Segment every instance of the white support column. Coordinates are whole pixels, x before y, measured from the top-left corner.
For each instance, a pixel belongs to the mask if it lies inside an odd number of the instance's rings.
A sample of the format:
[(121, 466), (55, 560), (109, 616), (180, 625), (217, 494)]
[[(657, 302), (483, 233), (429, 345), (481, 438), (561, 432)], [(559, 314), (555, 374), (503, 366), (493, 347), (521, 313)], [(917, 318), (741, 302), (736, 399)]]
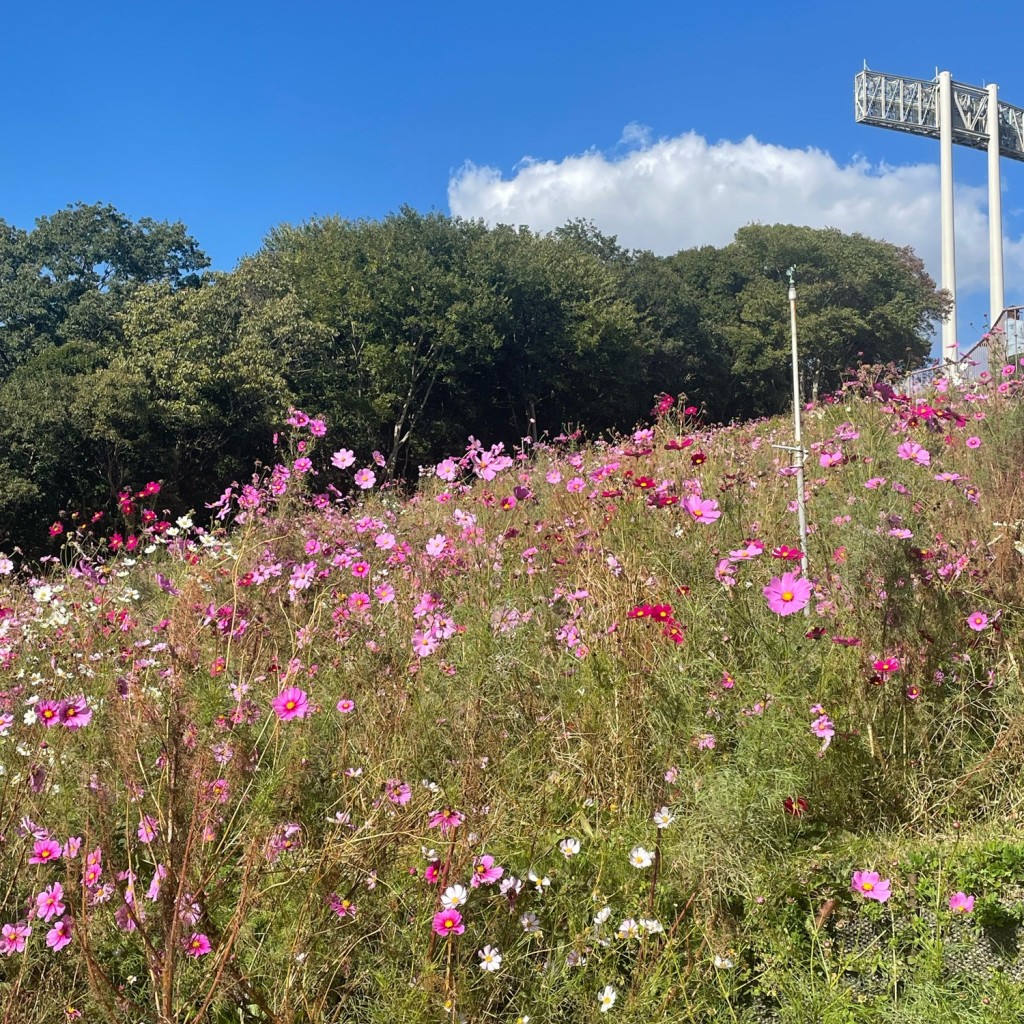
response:
[(998, 86), (992, 83), (988, 87), (987, 121), (989, 133), (988, 144), (988, 201), (990, 288), (990, 327), (994, 326), (1005, 308), (1004, 295), (1000, 171), (1000, 147)]
[(952, 98), (952, 83), (950, 71), (943, 71), (939, 75), (940, 182), (941, 206), (941, 287), (949, 292), (953, 300), (953, 305), (948, 318), (942, 324), (942, 356), (945, 363), (952, 363), (958, 360), (955, 256), (952, 149), (953, 141)]

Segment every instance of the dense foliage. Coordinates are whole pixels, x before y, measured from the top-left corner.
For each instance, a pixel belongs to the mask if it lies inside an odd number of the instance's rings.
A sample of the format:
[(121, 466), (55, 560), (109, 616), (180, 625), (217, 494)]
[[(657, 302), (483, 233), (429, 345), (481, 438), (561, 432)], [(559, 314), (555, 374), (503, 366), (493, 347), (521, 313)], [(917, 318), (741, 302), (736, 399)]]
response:
[[(788, 420), (766, 420), (710, 429), (663, 394), (656, 421), (623, 437), (586, 444), (571, 434), (505, 449), (471, 440), (429, 468), (411, 496), (379, 486), (384, 466), (354, 457), (346, 432), (293, 409), (266, 468), (219, 493), (212, 527), (163, 520), (157, 481), (122, 492), (119, 524), (67, 530), (60, 563), (34, 575), (0, 554), (0, 1022), (102, 1021), (106, 1024), (289, 1024), (653, 1020), (867, 1024), (957, 1024), (1021, 1019), (1024, 844), (1020, 843), (1024, 528), (1019, 441), (1024, 419), (1019, 366), (996, 380), (903, 397), (871, 373), (807, 410), (809, 547), (800, 552)], [(195, 335), (177, 324), (233, 323), (222, 357), (240, 381), (265, 348), (264, 326), (235, 292), (228, 317), (213, 288), (176, 296), (156, 291), (126, 338), (169, 332), (186, 349)], [(162, 415), (189, 423), (202, 386), (181, 380)]]
[(203, 273), (208, 261), (182, 225), (130, 220), (110, 207), (78, 205), (40, 219), (31, 232), (0, 225), (0, 537), (38, 552), (46, 522), (114, 505), (123, 488), (143, 475), (161, 478), (168, 507), (179, 513), (210, 501), (213, 481), (238, 475), (270, 453), (266, 440), (282, 411), (292, 403), (322, 411), (363, 455), (380, 452), (387, 479), (415, 479), (418, 468), (469, 434), (506, 440), (557, 434), (566, 424), (586, 423), (590, 430), (627, 429), (646, 413), (651, 392), (684, 392), (713, 422), (777, 412), (788, 405), (788, 318), (784, 271), (795, 265), (800, 283), (805, 371), (809, 396), (836, 389), (846, 368), (865, 361), (921, 362), (928, 353), (930, 323), (946, 310), (944, 301), (912, 252), (860, 236), (788, 226), (749, 226), (724, 248), (686, 251), (667, 258), (626, 250), (590, 225), (577, 221), (547, 235), (405, 210), (379, 221), (318, 220), (272, 230), (263, 249), (231, 273)]

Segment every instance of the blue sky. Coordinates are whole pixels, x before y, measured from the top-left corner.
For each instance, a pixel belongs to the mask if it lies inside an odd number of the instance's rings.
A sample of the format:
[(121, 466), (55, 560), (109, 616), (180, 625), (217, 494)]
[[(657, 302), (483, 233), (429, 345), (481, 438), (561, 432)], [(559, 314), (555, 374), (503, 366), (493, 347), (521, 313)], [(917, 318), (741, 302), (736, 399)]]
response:
[[(865, 59), (873, 69), (929, 79), (939, 66), (970, 85), (998, 81), (1003, 100), (1024, 107), (1024, 66), (1001, 42), (1020, 30), (1019, 4), (1002, 0), (986, 5), (984, 17), (959, 4), (830, 3), (557, 3), (270, 3), (83, 4), (13, 2), (4, 13), (0, 85), (3, 95), (4, 154), (0, 162), (0, 218), (22, 226), (75, 200), (110, 202), (130, 215), (183, 220), (222, 270), (257, 248), (271, 226), (324, 214), (378, 218), (404, 204), (549, 227), (569, 216), (590, 216), (629, 245), (667, 251), (705, 242), (720, 244), (749, 219), (827, 224), (916, 245), (937, 275), (937, 143), (853, 123), (852, 80)], [(956, 149), (961, 336), (984, 317), (984, 153)], [(1008, 301), (1024, 302), (1024, 164), (1003, 161)]]

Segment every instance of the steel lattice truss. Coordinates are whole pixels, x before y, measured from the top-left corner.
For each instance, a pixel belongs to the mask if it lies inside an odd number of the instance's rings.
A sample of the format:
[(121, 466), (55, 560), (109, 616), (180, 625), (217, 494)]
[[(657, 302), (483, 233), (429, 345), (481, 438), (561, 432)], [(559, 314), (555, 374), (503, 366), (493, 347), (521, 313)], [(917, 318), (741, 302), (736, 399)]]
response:
[[(855, 117), (857, 122), (889, 128), (936, 139), (940, 138), (939, 117), (938, 82), (895, 76), (864, 70), (855, 77)], [(952, 142), (984, 151), (988, 145), (988, 97), (985, 89), (952, 82)], [(1024, 110), (999, 101), (998, 108), (1000, 155), (1024, 162)]]

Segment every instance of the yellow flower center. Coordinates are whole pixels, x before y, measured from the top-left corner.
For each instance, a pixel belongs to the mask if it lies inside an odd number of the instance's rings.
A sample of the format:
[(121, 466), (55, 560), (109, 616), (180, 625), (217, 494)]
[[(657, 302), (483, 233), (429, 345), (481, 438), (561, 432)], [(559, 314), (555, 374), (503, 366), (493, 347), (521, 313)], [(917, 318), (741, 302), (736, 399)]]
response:
[(874, 887), (873, 883), (867, 882), (862, 882), (862, 890), (866, 892), (873, 891)]
[(786, 602), (792, 601), (794, 599), (794, 595), (792, 591), (786, 591), (782, 592), (781, 596), (782, 600)]

